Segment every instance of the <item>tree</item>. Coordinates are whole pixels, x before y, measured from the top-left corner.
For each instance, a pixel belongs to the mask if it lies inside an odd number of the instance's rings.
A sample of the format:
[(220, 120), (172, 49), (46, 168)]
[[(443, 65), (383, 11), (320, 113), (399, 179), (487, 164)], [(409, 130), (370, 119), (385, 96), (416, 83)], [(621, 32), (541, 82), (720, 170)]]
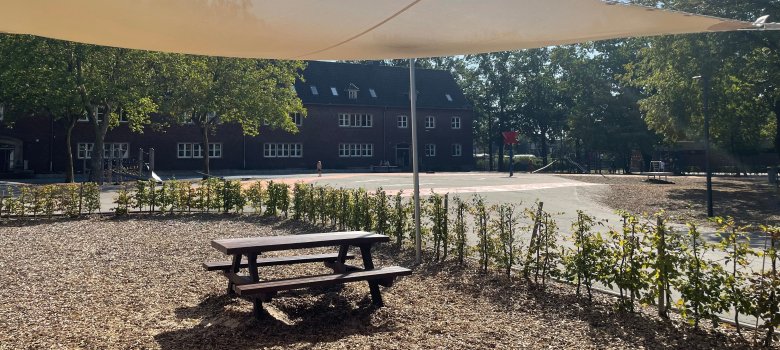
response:
[(245, 135), (257, 136), (262, 124), (292, 132), (298, 131), (290, 115), (294, 113), (306, 113), (292, 86), (296, 79), (301, 79), (300, 73), (305, 65), (300, 61), (286, 61), (243, 59), (167, 54), (162, 57), (159, 68), (162, 73), (158, 76), (157, 85), (162, 87), (160, 97), (162, 112), (176, 123), (193, 123), (199, 127), (202, 136), (201, 151), (203, 158), (203, 172), (209, 175), (209, 136), (214, 132), (217, 125), (223, 123), (237, 123), (241, 125)]
[(474, 104), (475, 113), (477, 117), (476, 126), (480, 137), (476, 137), (477, 140), (487, 144), (490, 164), (490, 170), (494, 170), (493, 161), (493, 148), (495, 144), (502, 145), (498, 149), (498, 170), (503, 171), (503, 145), (501, 132), (513, 129), (517, 126), (516, 120), (520, 95), (519, 87), (517, 82), (519, 73), (517, 60), (519, 53), (513, 52), (499, 52), (486, 54), (470, 55), (465, 58), (465, 69), (462, 69), (462, 86), (467, 96)]
[(151, 78), (154, 73), (151, 63), (157, 54), (141, 51), (88, 45), (27, 36), (9, 36), (2, 38), (2, 49), (6, 50), (3, 69), (4, 87), (1, 92), (4, 100), (10, 101), (10, 107), (14, 114), (45, 113), (55, 118), (62, 119), (67, 129), (66, 138), (69, 163), (66, 170), (68, 182), (73, 180), (73, 163), (70, 135), (77, 119), (86, 113), (95, 133), (90, 180), (102, 182), (104, 138), (108, 130), (118, 124), (120, 115), (129, 121), (131, 129), (139, 131), (150, 122), (149, 114), (157, 109), (150, 97)]
[(65, 52), (66, 56), (59, 58), (66, 61), (73, 69), (73, 76), (81, 105), (87, 113), (89, 121), (94, 130), (94, 142), (91, 157), (91, 167), (90, 180), (102, 183), (103, 177), (104, 140), (108, 130), (118, 125), (120, 116), (128, 121), (131, 129), (135, 131), (141, 131), (144, 125), (151, 123), (150, 114), (157, 111), (158, 106), (152, 99), (152, 78), (155, 73), (154, 61), (159, 54), (145, 51), (77, 44), (73, 44)]
[[(641, 90), (644, 95), (640, 105), (650, 128), (662, 135), (667, 142), (701, 137), (702, 133), (702, 87), (691, 77), (703, 75), (710, 83), (711, 136), (715, 145), (739, 156), (760, 149), (762, 140), (774, 138), (775, 150), (780, 153), (780, 137), (778, 131), (780, 116), (780, 94), (775, 87), (780, 83), (780, 73), (778, 61), (780, 57), (780, 37), (777, 33), (755, 32), (727, 33), (668, 36), (649, 39), (647, 46), (639, 52), (639, 61), (629, 66), (626, 76), (626, 81)], [(651, 5), (670, 9), (693, 11), (700, 13), (747, 20), (752, 20), (763, 14), (780, 15), (780, 2), (775, 0), (759, 2), (704, 2), (689, 0), (651, 1)]]
[(549, 142), (553, 136), (562, 134), (566, 118), (572, 103), (571, 98), (567, 93), (562, 82), (562, 73), (560, 63), (558, 59), (559, 54), (550, 47), (519, 52), (519, 68), (521, 72), (519, 79), (519, 92), (522, 97), (522, 102), (519, 107), (520, 115), (519, 126), (526, 134), (536, 138), (541, 148), (541, 153), (544, 164), (548, 164), (549, 150)]
[(84, 110), (79, 101), (73, 78), (73, 67), (68, 61), (59, 59), (68, 55), (74, 43), (53, 40), (30, 36), (0, 35), (0, 81), (4, 81), (0, 89), (0, 101), (4, 102), (9, 120), (20, 118), (33, 114), (44, 114), (63, 123), (66, 130), (65, 146), (68, 162), (66, 166), (66, 182), (74, 182), (73, 155), (71, 145), (71, 135), (77, 120), (84, 115)]

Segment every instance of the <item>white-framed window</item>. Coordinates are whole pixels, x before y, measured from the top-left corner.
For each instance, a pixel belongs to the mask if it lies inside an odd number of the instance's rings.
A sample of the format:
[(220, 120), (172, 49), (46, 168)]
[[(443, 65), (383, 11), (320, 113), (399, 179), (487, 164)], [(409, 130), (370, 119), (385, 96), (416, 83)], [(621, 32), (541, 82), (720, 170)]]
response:
[[(95, 107), (94, 112), (97, 118), (98, 122), (102, 122), (105, 115), (105, 108), (101, 106), (97, 106), (99, 107)], [(82, 122), (88, 122), (89, 118), (87, 114), (82, 114), (77, 121)]]
[(201, 143), (193, 143), (191, 149), (192, 147), (192, 158), (202, 158), (203, 156), (203, 151)]
[(209, 158), (221, 158), (222, 156), (222, 144), (220, 143), (209, 143), (208, 148), (208, 154)]
[(99, 124), (100, 123), (102, 122), (106, 114), (105, 108), (101, 106), (95, 108), (96, 121), (97, 120)]
[(355, 90), (351, 89), (349, 90), (348, 91), (348, 95), (349, 99), (357, 99), (358, 90)]
[[(177, 143), (177, 158), (202, 158), (204, 153), (201, 143)], [(208, 148), (209, 154), (209, 158), (222, 158), (222, 143), (209, 143)]]
[(452, 144), (452, 156), (454, 157), (458, 157), (462, 156), (462, 145), (460, 144)]
[(428, 157), (435, 157), (436, 155), (436, 145), (434, 144), (425, 144), (424, 148), (425, 156)]
[(398, 128), (407, 128), (408, 126), (408, 117), (405, 115), (399, 115), (397, 118), (397, 124)]
[(104, 158), (109, 159), (124, 159), (129, 158), (129, 143), (104, 143)]
[(303, 117), (301, 113), (294, 113), (291, 115), (293, 122), (294, 122), (296, 126), (302, 126), (303, 118)]
[(93, 143), (78, 143), (77, 146), (77, 158), (80, 159), (91, 159), (92, 152), (94, 145)]
[(301, 158), (303, 148), (301, 143), (264, 143), (263, 148), (264, 149), (263, 156), (266, 158)]
[(373, 117), (371, 114), (351, 113), (339, 113), (339, 127), (373, 127)]
[(427, 129), (431, 129), (436, 127), (436, 121), (434, 116), (426, 116), (425, 119), (425, 128)]
[(451, 116), (451, 128), (454, 129), (461, 129), (461, 118), (457, 116), (453, 116), (452, 118)]
[(123, 110), (119, 115), (119, 122), (122, 123), (127, 123), (129, 122), (129, 118), (128, 118), (126, 113)]
[(344, 143), (340, 143), (339, 146), (339, 157), (373, 157), (373, 144)]
[(191, 143), (178, 143), (177, 146), (177, 158), (192, 158), (192, 148), (193, 144)]

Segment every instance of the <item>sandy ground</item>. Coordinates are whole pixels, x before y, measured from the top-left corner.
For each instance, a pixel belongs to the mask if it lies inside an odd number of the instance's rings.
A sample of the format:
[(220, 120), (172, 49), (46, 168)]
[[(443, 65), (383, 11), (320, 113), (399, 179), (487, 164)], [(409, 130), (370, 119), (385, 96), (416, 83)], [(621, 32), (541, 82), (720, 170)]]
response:
[[(496, 273), (480, 274), (472, 267), (459, 267), (452, 262), (423, 264), (414, 268), (414, 273), (383, 291), (386, 308), (372, 308), (366, 283), (352, 283), (343, 287), (285, 292), (266, 306), (273, 317), (260, 321), (252, 319), (250, 302), (224, 296), (226, 282), (219, 273), (202, 271), (201, 262), (226, 259), (208, 244), (215, 238), (304, 233), (319, 230), (288, 221), (266, 220), (252, 216), (196, 215), (134, 216), (128, 219), (90, 219), (75, 221), (10, 222), (0, 225), (0, 349), (107, 349), (122, 348), (199, 349), (309, 348), (442, 349), (480, 348), (579, 349), (670, 348), (679, 349), (746, 348), (750, 346), (727, 329), (695, 331), (678, 321), (664, 321), (652, 316), (652, 310), (644, 309), (637, 313), (616, 312), (611, 297), (597, 296), (593, 304), (578, 298), (570, 286), (552, 283), (544, 291), (518, 279), (510, 281)], [(398, 265), (411, 267), (412, 256), (408, 250), (396, 250), (388, 245), (377, 250), (375, 261), (378, 266)], [(285, 268), (263, 268), (260, 273), (267, 279), (328, 272), (320, 265), (299, 265)]]
[[(565, 178), (579, 181), (609, 185), (609, 190), (596, 197), (598, 201), (614, 209), (622, 209), (637, 213), (651, 213), (662, 209), (674, 214), (681, 219), (690, 218), (701, 220), (706, 220), (706, 179), (702, 176), (673, 176), (667, 178), (672, 184), (647, 183), (645, 176), (615, 175), (560, 175)], [(780, 224), (780, 192), (776, 187), (768, 185), (765, 177), (713, 177), (713, 211), (716, 216), (732, 216), (740, 222), (754, 224)]]

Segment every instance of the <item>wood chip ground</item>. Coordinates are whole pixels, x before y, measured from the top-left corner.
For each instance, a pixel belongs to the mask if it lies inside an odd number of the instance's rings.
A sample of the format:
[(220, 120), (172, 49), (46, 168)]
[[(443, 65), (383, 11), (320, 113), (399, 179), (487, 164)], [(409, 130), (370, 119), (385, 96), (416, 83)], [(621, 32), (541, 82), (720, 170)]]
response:
[[(367, 284), (354, 283), (338, 288), (287, 292), (266, 305), (272, 318), (258, 322), (251, 316), (251, 302), (225, 297), (225, 281), (219, 273), (202, 271), (201, 262), (226, 258), (210, 246), (210, 240), (215, 238), (304, 233), (315, 229), (286, 221), (274, 221), (248, 216), (195, 215), (191, 216), (137, 216), (126, 219), (90, 219), (71, 221), (10, 222), (0, 226), (0, 349), (309, 349), (493, 349), (740, 349), (750, 345), (727, 329), (694, 331), (679, 321), (659, 321), (648, 308), (636, 314), (615, 311), (610, 297), (598, 296), (592, 305), (576, 297), (571, 286), (552, 283), (543, 292), (519, 280), (512, 282), (495, 273), (484, 275), (449, 262), (416, 266), (412, 276), (402, 278), (383, 293), (387, 307), (372, 309)], [(408, 250), (397, 251), (388, 244), (374, 255), (377, 266), (395, 265), (412, 266), (412, 256)], [(300, 265), (283, 268), (265, 268), (260, 271), (267, 278), (327, 272), (321, 265)]]

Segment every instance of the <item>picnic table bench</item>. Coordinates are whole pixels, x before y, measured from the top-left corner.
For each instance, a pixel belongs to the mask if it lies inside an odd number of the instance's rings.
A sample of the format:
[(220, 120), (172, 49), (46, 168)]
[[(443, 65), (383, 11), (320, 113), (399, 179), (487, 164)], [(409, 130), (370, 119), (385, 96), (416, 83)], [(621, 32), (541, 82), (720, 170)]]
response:
[[(383, 303), (379, 286), (390, 287), (397, 276), (411, 275), (411, 270), (397, 266), (375, 268), (372, 260), (371, 249), (374, 244), (389, 241), (389, 237), (381, 234), (359, 231), (295, 235), (224, 239), (213, 239), (210, 245), (225, 254), (232, 255), (232, 261), (206, 262), (202, 265), (206, 271), (222, 271), (228, 280), (227, 295), (247, 297), (253, 301), (253, 313), (256, 318), (262, 318), (262, 301), (269, 301), (280, 291), (312, 287), (319, 287), (361, 281), (368, 281), (373, 305), (382, 307)], [(294, 264), (312, 263), (321, 262), (333, 270), (333, 274), (327, 274), (270, 280), (261, 280), (258, 268)], [(329, 246), (339, 247), (338, 252), (332, 253), (260, 258), (260, 254), (272, 251), (293, 250)], [(349, 253), (350, 247), (359, 247), (364, 267), (359, 267), (346, 264), (347, 260), (355, 259), (355, 255)], [(245, 268), (249, 275), (241, 275), (240, 270)]]

